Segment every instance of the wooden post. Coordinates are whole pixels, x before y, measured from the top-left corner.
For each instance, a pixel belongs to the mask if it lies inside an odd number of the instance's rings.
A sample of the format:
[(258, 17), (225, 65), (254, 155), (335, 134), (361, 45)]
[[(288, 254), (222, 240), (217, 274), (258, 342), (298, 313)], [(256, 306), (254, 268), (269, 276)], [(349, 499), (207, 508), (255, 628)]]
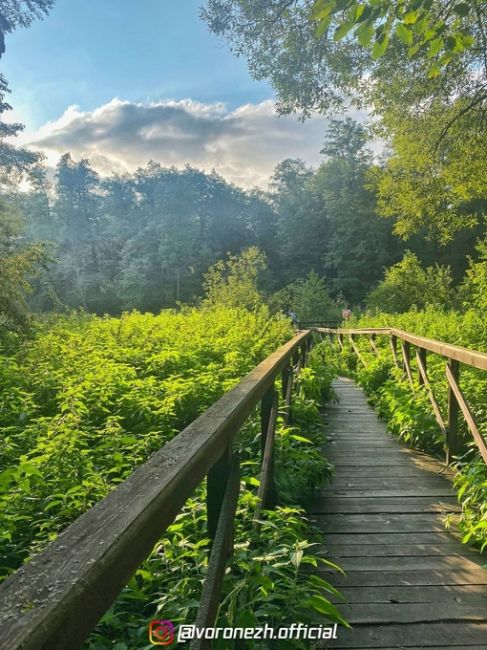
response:
[(377, 337), (376, 334), (371, 334), (369, 338), (370, 344), (372, 350), (376, 356), (379, 354), (379, 351), (377, 347), (375, 342)]
[[(278, 396), (273, 385), (265, 394), (262, 399), (261, 408), (261, 456), (264, 460), (267, 440), (269, 433), (269, 425), (271, 421), (273, 406), (277, 409)], [(269, 464), (269, 470), (267, 487), (267, 491), (262, 500), (262, 507), (268, 509), (274, 508), (277, 504), (277, 491), (274, 478), (274, 455), (272, 452)]]
[[(221, 512), (210, 555), (206, 577), (203, 586), (197, 617), (195, 624), (197, 628), (206, 628), (214, 625), (218, 611), (221, 590), (228, 558), (232, 555), (234, 542), (234, 529), (235, 515), (238, 503), (240, 483), (240, 470), (238, 457), (234, 457), (230, 465), (230, 469), (221, 508)], [(190, 646), (191, 650), (210, 650), (212, 646), (211, 640), (203, 639), (194, 639)]]
[(397, 352), (397, 337), (394, 335), (392, 335), (390, 341), (391, 348), (395, 365), (399, 369), (400, 365)]
[[(447, 464), (451, 464), (453, 457), (461, 454), (461, 442), (458, 434), (459, 404), (451, 385), (449, 385), (448, 392), (448, 411), (447, 434)], [(449, 359), (447, 363), (452, 376), (457, 384), (459, 386), (460, 366), (458, 361), (451, 359)]]
[[(427, 350), (424, 348), (419, 347), (417, 351), (418, 352), (418, 356), (422, 364), (423, 369), (426, 374), (427, 368)], [(418, 363), (418, 377), (419, 385), (421, 386), (425, 384), (423, 376), (423, 374), (420, 369)]]
[(292, 373), (292, 366), (288, 365), (286, 365), (283, 369), (281, 374), (282, 380), (282, 385), (281, 392), (282, 400), (286, 398), (288, 382)]
[(401, 347), (403, 358), (403, 370), (405, 375), (408, 379), (411, 386), (414, 388), (414, 381), (411, 368), (411, 350), (410, 343), (406, 341), (401, 341)]
[(230, 471), (231, 457), (231, 449), (229, 445), (225, 450), (221, 456), (216, 462), (208, 473), (207, 482), (207, 520), (208, 536), (212, 541), (215, 537), (222, 505)]

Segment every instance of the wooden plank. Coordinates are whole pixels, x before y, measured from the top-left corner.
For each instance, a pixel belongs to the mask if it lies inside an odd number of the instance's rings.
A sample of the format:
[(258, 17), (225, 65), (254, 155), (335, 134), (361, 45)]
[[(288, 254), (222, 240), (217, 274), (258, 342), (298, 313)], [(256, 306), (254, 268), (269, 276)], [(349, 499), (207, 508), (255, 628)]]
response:
[[(352, 476), (355, 480), (361, 478), (372, 478), (377, 477), (378, 480), (393, 478), (399, 480), (403, 478), (420, 477), (445, 480), (443, 476), (434, 471), (429, 472), (416, 467), (411, 463), (401, 468), (390, 468), (387, 466), (383, 466), (374, 470), (369, 467), (355, 467), (352, 465), (348, 471), (336, 475), (334, 480), (342, 480)], [(389, 480), (388, 486), (391, 485)]]
[[(353, 456), (348, 449), (342, 450), (331, 445), (329, 445), (327, 449), (327, 457), (336, 460), (348, 461), (348, 463), (358, 460), (357, 456), (359, 455), (361, 459), (373, 460), (377, 460), (377, 451), (375, 450), (368, 451), (360, 445), (356, 450), (359, 454), (355, 453)], [(380, 458), (386, 460), (396, 460), (401, 463), (410, 460), (406, 449), (402, 449), (398, 446), (388, 448), (385, 444), (380, 453)]]
[(456, 646), (462, 648), (486, 648), (485, 640), (487, 636), (487, 624), (474, 622), (464, 623), (442, 623), (429, 624), (425, 623), (390, 625), (361, 625), (351, 630), (340, 628), (337, 640), (327, 641), (326, 645), (314, 645), (315, 649), (322, 648), (388, 649), (401, 648), (401, 649), (418, 647), (423, 648), (437, 648), (437, 650), (444, 650)]
[(399, 586), (359, 587), (340, 587), (341, 598), (331, 596), (332, 602), (349, 604), (358, 603), (440, 603), (452, 602), (457, 603), (483, 603), (485, 608), (485, 600), (487, 596), (487, 590), (485, 585), (469, 585), (418, 586), (403, 585)]
[[(320, 546), (318, 552), (322, 555), (332, 557), (395, 557), (412, 556), (416, 557), (423, 556), (429, 556), (446, 555), (448, 556), (459, 555), (473, 559), (478, 559), (478, 563), (484, 561), (479, 552), (472, 547), (462, 545), (454, 541), (449, 542), (445, 542), (425, 544), (387, 544), (347, 545), (332, 545)], [(386, 542), (389, 536), (384, 538)]]
[[(479, 645), (478, 644), (465, 646), (466, 645), (448, 645), (448, 648), (439, 649), (439, 646), (428, 646), (430, 647), (434, 647), (440, 650), (464, 650), (468, 647), (468, 650), (487, 650), (487, 644)], [(407, 650), (424, 650), (426, 646), (408, 646), (402, 645), (395, 647), (400, 649), (398, 650), (403, 650), (407, 647)], [(384, 650), (384, 648), (373, 648), (367, 647), (366, 650)], [(314, 649), (318, 648), (318, 646), (313, 646)], [(365, 650), (362, 645), (362, 650)], [(330, 645), (325, 647), (331, 647)]]
[(260, 364), (237, 385), (133, 473), (130, 477), (70, 526), (43, 552), (36, 556), (0, 585), (0, 649), (5, 650), (72, 650), (80, 645), (170, 524), (221, 454), (223, 449), (228, 447), (242, 425), (294, 353), (311, 334), (306, 332), (299, 334)]
[[(403, 556), (399, 558), (395, 557), (371, 557), (367, 556), (357, 557), (349, 557), (326, 555), (327, 558), (337, 562), (346, 573), (353, 571), (389, 571), (394, 572), (413, 571), (436, 571), (459, 570), (473, 570), (482, 568), (480, 564), (472, 559), (466, 558), (462, 555), (446, 556), (447, 555), (427, 556)], [(485, 582), (487, 585), (487, 570), (484, 577)], [(487, 610), (487, 601), (485, 604)]]
[(410, 384), (413, 389), (415, 385), (414, 380), (412, 373), (410, 357), (410, 343), (403, 341), (401, 341), (401, 348), (403, 360), (403, 367)]
[(382, 533), (421, 532), (441, 532), (445, 530), (441, 515), (431, 514), (413, 514), (409, 515), (391, 514), (355, 514), (321, 515), (313, 515), (324, 531), (350, 533)]
[(439, 571), (434, 570), (384, 571), (351, 571), (343, 576), (323, 566), (319, 568), (318, 573), (327, 575), (332, 581), (334, 586), (339, 589), (343, 586), (353, 587), (358, 586), (403, 586), (414, 585), (418, 586), (465, 585), (475, 584), (487, 586), (487, 572), (482, 569), (449, 570)]
[(427, 375), (425, 357), (426, 351), (423, 349), (419, 349), (416, 354), (416, 359), (420, 376), (423, 384), (426, 388), (428, 396), (434, 412), (435, 418), (446, 441), (447, 431), (445, 422)]
[(321, 514), (350, 514), (367, 512), (368, 513), (394, 513), (461, 512), (461, 507), (455, 499), (451, 497), (439, 499), (433, 499), (430, 497), (411, 497), (406, 499), (384, 498), (368, 498), (364, 497), (358, 498), (343, 498), (330, 496), (329, 498), (324, 498), (314, 502), (311, 509), (312, 515)]
[(379, 533), (341, 533), (327, 532), (324, 537), (326, 545), (343, 546), (362, 546), (371, 545), (376, 546), (412, 544), (428, 544), (451, 543), (454, 538), (450, 532), (445, 532), (443, 528), (443, 532), (398, 532), (400, 533), (390, 532), (385, 536)]
[(422, 497), (451, 497), (455, 499), (453, 489), (441, 484), (435, 484), (433, 481), (425, 485), (420, 484), (417, 490), (412, 489), (412, 482), (408, 482), (402, 490), (400, 486), (395, 489), (386, 489), (391, 483), (390, 479), (382, 481), (371, 481), (371, 485), (368, 489), (366, 482), (360, 479), (346, 479), (339, 482), (333, 481), (339, 484), (336, 487), (318, 491), (317, 498), (333, 498), (331, 497), (356, 499), (365, 498), (391, 498), (412, 499)]
[(392, 604), (394, 603), (341, 605), (339, 610), (345, 618), (352, 626), (369, 624), (401, 624), (451, 622), (458, 621), (462, 622), (467, 621), (487, 622), (487, 610), (485, 602), (477, 602), (465, 604), (451, 601), (437, 603), (408, 603)]
[[(274, 451), (274, 440), (278, 411), (278, 396), (276, 391), (271, 388), (272, 404), (267, 421), (266, 431), (262, 431), (264, 442), (263, 456), (258, 493), (258, 499), (254, 514), (254, 528), (258, 528), (258, 522), (262, 508), (275, 507), (277, 500), (277, 493), (274, 481), (274, 461), (273, 457)], [(264, 421), (264, 428), (266, 423)]]

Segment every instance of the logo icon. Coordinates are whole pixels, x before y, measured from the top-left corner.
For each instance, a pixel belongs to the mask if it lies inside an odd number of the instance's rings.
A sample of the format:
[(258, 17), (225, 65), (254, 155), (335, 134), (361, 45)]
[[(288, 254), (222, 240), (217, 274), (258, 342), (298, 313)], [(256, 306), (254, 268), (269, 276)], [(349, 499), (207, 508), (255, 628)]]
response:
[(165, 620), (152, 620), (149, 625), (149, 639), (151, 644), (159, 646), (169, 646), (174, 642), (175, 634), (174, 625), (171, 621)]

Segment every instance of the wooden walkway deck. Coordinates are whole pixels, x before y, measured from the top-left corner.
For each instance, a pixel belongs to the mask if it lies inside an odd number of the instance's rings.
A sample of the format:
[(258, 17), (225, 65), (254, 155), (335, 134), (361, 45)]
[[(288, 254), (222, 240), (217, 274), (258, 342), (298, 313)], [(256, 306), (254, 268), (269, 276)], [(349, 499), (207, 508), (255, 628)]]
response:
[(443, 520), (446, 514), (458, 512), (459, 508), (449, 481), (440, 474), (443, 466), (430, 457), (406, 448), (388, 435), (386, 427), (368, 405), (364, 393), (351, 380), (339, 379), (334, 386), (339, 402), (329, 408), (327, 419), (330, 441), (325, 450), (326, 457), (335, 465), (335, 476), (332, 484), (318, 494), (312, 512), (326, 536), (323, 553), (340, 564), (347, 573), (346, 577), (327, 576), (346, 598), (340, 608), (352, 626), (352, 630), (340, 629), (338, 640), (319, 647), (336, 648), (467, 648), (471, 650), (487, 647), (487, 571), (480, 566), (487, 563), (487, 558), (462, 545), (452, 533), (445, 531)]

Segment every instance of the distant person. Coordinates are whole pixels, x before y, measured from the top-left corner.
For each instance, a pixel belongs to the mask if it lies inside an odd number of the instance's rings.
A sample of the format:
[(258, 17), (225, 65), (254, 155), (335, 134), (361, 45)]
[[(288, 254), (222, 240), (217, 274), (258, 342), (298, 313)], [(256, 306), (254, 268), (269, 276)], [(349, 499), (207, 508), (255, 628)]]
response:
[(343, 309), (345, 310), (342, 310), (342, 319), (347, 321), (351, 319), (352, 314), (351, 310), (347, 309)]
[(288, 314), (291, 319), (292, 325), (297, 329), (299, 329), (300, 326), (299, 321), (297, 315), (293, 310), (289, 310)]

